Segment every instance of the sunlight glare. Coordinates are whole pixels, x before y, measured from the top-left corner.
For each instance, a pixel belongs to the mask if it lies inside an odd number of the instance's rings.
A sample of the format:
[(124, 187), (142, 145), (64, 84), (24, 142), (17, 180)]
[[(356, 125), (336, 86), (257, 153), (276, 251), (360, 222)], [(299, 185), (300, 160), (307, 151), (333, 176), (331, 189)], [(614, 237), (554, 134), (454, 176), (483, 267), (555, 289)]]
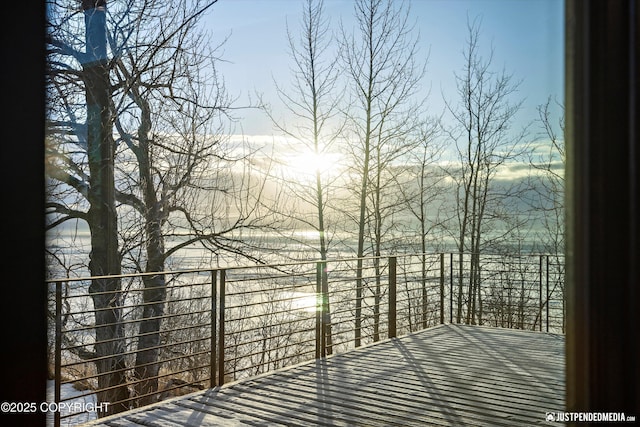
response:
[(292, 301), (292, 310), (297, 311), (311, 312), (315, 312), (318, 308), (318, 298), (316, 294), (312, 293), (296, 292)]
[(299, 181), (310, 180), (315, 179), (317, 171), (322, 175), (333, 174), (337, 174), (339, 154), (329, 153), (318, 154), (311, 152), (302, 154), (294, 155), (287, 158), (286, 163), (286, 173)]

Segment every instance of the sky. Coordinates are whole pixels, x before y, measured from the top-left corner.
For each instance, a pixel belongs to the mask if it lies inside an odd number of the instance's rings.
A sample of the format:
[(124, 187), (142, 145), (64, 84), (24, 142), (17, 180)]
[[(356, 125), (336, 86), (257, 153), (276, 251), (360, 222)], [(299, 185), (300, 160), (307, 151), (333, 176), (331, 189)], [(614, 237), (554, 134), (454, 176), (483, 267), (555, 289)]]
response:
[[(428, 58), (427, 69), (423, 84), (425, 94), (429, 93), (429, 113), (436, 114), (444, 108), (444, 99), (454, 99), (455, 83), (454, 71), (460, 71), (463, 61), (462, 53), (467, 35), (467, 19), (482, 18), (480, 46), (486, 53), (492, 47), (494, 51), (493, 65), (498, 72), (504, 69), (522, 82), (517, 96), (525, 101), (519, 119), (522, 125), (537, 117), (536, 108), (550, 96), (562, 102), (564, 90), (564, 2), (560, 0), (412, 0), (410, 4), (412, 17), (419, 32), (421, 54)], [(205, 18), (204, 25), (212, 32), (214, 42), (229, 37), (219, 52), (224, 61), (218, 67), (232, 96), (238, 97), (238, 105), (248, 105), (257, 91), (277, 106), (274, 80), (284, 85), (292, 77), (289, 71), (292, 61), (288, 53), (287, 24), (293, 33), (298, 28), (303, 0), (219, 0)], [(270, 121), (258, 111), (239, 110), (241, 132), (246, 135), (271, 135), (275, 132)], [(332, 27), (337, 29), (340, 22), (347, 28), (353, 27), (353, 2), (348, 0), (326, 0), (325, 8)]]

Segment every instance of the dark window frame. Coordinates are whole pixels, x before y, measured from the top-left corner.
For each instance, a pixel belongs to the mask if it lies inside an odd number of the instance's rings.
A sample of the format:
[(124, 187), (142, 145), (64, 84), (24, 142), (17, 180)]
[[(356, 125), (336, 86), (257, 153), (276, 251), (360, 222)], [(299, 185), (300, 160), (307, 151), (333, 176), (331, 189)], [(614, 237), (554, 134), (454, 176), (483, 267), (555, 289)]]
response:
[(566, 172), (567, 288), (568, 327), (566, 337), (566, 405), (568, 411), (623, 412), (628, 415), (640, 415), (638, 389), (640, 382), (638, 343), (640, 335), (637, 309), (640, 283), (639, 197), (640, 183), (637, 170), (640, 163), (638, 140), (638, 30), (640, 17), (636, 0), (565, 0), (565, 32), (566, 70), (565, 81), (567, 168)]

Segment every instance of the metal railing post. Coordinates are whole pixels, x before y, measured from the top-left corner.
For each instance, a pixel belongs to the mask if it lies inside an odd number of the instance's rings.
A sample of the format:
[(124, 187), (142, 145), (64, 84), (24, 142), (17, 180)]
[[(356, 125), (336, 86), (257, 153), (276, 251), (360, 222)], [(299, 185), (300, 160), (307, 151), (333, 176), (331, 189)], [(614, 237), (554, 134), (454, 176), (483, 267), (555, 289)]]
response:
[(397, 315), (397, 309), (396, 305), (397, 301), (397, 289), (396, 285), (397, 281), (396, 276), (396, 269), (397, 261), (396, 257), (389, 257), (389, 296), (388, 321), (389, 325), (388, 330), (388, 337), (392, 338), (396, 337), (397, 333), (396, 329)]
[(331, 319), (330, 314), (329, 296), (327, 267), (327, 260), (321, 262), (320, 278), (322, 298), (322, 309), (321, 313), (322, 317), (321, 325), (322, 341), (321, 340), (322, 356), (332, 355)]
[[(547, 302), (546, 311), (546, 332), (549, 332), (549, 322), (550, 304), (549, 283), (549, 255), (546, 255), (546, 298)], [(563, 312), (563, 316), (564, 318), (564, 314)]]
[(444, 265), (445, 267), (444, 258), (444, 253), (441, 253), (440, 256), (440, 324), (444, 324)]
[(453, 276), (453, 253), (450, 253), (450, 303), (449, 305), (450, 323), (453, 323), (453, 291), (454, 287)]
[(211, 281), (211, 330), (210, 353), (210, 383), (211, 389), (217, 385), (216, 381), (217, 367), (217, 356), (216, 352), (218, 336), (217, 335), (217, 315), (218, 317), (217, 308), (217, 273), (214, 269), (210, 271)]
[[(54, 373), (55, 377), (54, 386), (54, 402), (59, 405), (61, 398), (61, 351), (62, 329), (62, 282), (56, 282), (55, 299), (55, 362)], [(60, 427), (61, 423), (61, 416), (60, 411), (54, 411), (54, 427)]]
[(224, 355), (225, 345), (225, 306), (226, 284), (226, 270), (222, 268), (219, 272), (220, 279), (219, 280), (219, 314), (218, 359), (218, 380), (217, 382), (219, 386), (223, 386), (225, 379), (225, 359)]
[(315, 358), (318, 359), (324, 355), (322, 341), (323, 331), (324, 329), (322, 324), (324, 305), (324, 297), (321, 284), (322, 280), (322, 263), (317, 261), (316, 266), (316, 317), (315, 340)]
[(361, 258), (357, 260), (358, 265), (356, 268), (356, 283), (355, 308), (354, 331), (354, 346), (360, 348), (362, 336), (362, 306), (364, 299), (364, 281), (363, 277), (364, 267), (364, 262)]
[(421, 276), (422, 298), (422, 329), (426, 329), (428, 325), (428, 301), (427, 278), (427, 270), (426, 266), (427, 260), (426, 255), (424, 252), (421, 256)]
[[(539, 311), (538, 315), (539, 321), (539, 331), (542, 331), (542, 324), (543, 302), (543, 298), (542, 294), (543, 286), (542, 284), (543, 280), (542, 275), (543, 277), (543, 257), (544, 256), (540, 255), (539, 260)], [(547, 303), (548, 305), (548, 300)]]

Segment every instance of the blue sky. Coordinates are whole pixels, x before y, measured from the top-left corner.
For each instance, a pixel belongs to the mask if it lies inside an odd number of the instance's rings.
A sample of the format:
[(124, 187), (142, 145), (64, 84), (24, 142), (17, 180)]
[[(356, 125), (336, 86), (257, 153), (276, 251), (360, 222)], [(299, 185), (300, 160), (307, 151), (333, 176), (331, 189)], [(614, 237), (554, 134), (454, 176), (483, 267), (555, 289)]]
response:
[[(560, 0), (412, 0), (411, 14), (419, 31), (422, 54), (428, 57), (427, 73), (424, 80), (425, 94), (430, 88), (429, 111), (435, 114), (443, 108), (443, 97), (454, 98), (454, 71), (459, 71), (462, 65), (462, 51), (465, 46), (467, 18), (482, 17), (481, 46), (484, 50), (494, 49), (493, 67), (498, 71), (504, 68), (522, 82), (518, 96), (526, 100), (520, 116), (522, 123), (535, 119), (537, 105), (544, 103), (549, 95), (562, 101), (564, 89), (564, 2)], [(283, 83), (288, 81), (291, 62), (288, 52), (286, 22), (294, 33), (299, 22), (302, 0), (218, 0), (204, 21), (216, 41), (229, 36), (221, 55), (227, 62), (219, 66), (231, 95), (239, 96), (239, 105), (248, 103), (248, 96), (257, 91), (264, 94), (265, 99), (276, 102), (273, 80)], [(349, 29), (353, 23), (353, 2), (346, 0), (326, 0), (326, 11), (333, 27), (337, 28), (340, 21)], [(269, 135), (273, 133), (271, 123), (259, 112), (241, 111), (243, 133), (250, 135)]]

